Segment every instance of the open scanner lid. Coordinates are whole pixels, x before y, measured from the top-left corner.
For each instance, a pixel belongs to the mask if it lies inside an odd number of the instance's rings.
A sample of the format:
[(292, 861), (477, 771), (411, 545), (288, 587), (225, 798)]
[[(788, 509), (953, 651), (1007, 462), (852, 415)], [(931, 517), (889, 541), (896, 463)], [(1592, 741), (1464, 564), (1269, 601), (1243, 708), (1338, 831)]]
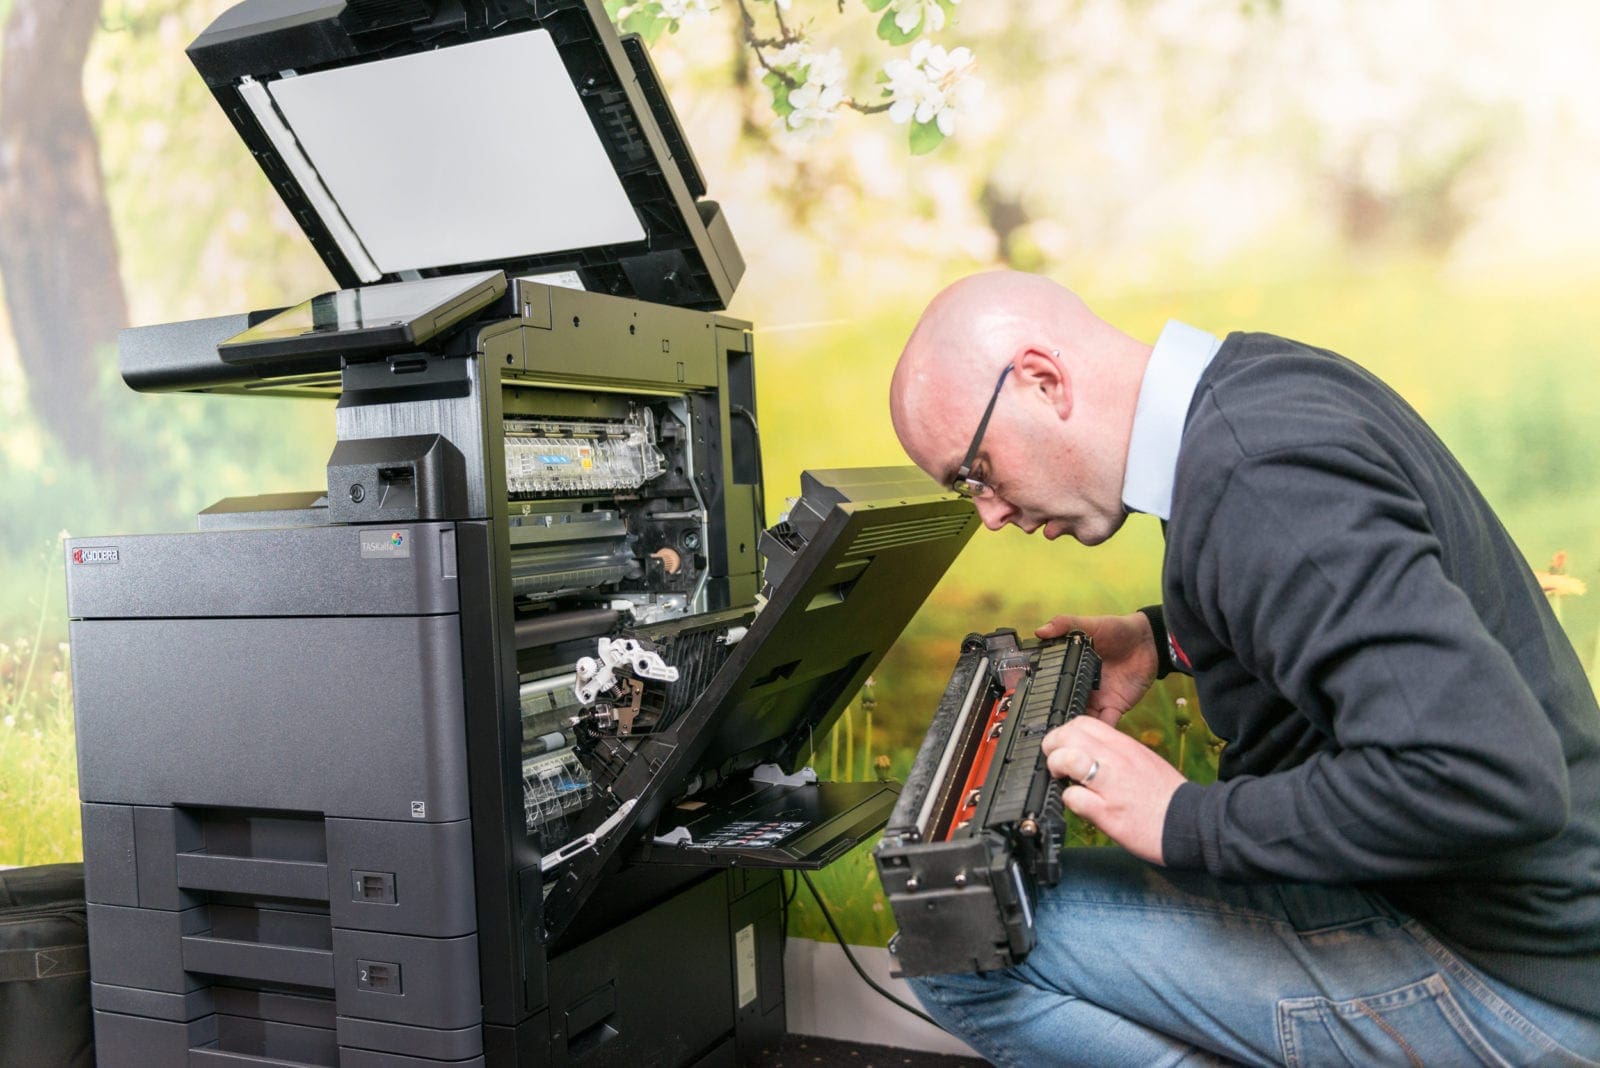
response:
[(705, 310), (725, 308), (743, 272), (743, 260), (717, 204), (703, 199), (705, 184), (639, 38), (620, 38), (597, 0), (244, 0), (222, 14), (188, 49), (188, 55), (342, 288), (497, 268), (514, 277), (575, 273), (588, 290)]

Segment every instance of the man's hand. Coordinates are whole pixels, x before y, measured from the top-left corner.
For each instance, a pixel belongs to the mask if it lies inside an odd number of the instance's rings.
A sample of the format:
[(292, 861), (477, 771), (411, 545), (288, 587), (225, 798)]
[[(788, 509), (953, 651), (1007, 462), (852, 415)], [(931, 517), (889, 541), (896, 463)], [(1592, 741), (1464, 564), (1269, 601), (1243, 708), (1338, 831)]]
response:
[(1140, 700), (1155, 680), (1158, 664), (1154, 638), (1149, 619), (1142, 613), (1136, 612), (1122, 616), (1099, 616), (1085, 617), (1060, 615), (1035, 630), (1039, 638), (1055, 638), (1079, 629), (1089, 635), (1102, 661), (1101, 685), (1089, 696), (1087, 712), (1112, 726)]
[(1114, 841), (1143, 860), (1163, 865), (1162, 838), (1167, 807), (1184, 777), (1156, 753), (1102, 721), (1082, 715), (1048, 733), (1042, 742), (1049, 770), (1055, 778), (1074, 780), (1062, 794), (1066, 808), (1101, 829)]

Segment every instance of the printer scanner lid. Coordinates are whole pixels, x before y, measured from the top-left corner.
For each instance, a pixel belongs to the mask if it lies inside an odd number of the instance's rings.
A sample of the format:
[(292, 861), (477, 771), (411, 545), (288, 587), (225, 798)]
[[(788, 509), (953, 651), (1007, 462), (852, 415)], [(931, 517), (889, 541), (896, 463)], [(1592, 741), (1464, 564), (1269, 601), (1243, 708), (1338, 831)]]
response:
[(725, 308), (743, 272), (743, 261), (718, 205), (706, 199), (703, 178), (638, 36), (619, 37), (598, 0), (245, 0), (224, 12), (187, 49), (191, 60), (342, 288), (494, 268), (513, 276), (574, 275), (588, 290), (705, 310)]

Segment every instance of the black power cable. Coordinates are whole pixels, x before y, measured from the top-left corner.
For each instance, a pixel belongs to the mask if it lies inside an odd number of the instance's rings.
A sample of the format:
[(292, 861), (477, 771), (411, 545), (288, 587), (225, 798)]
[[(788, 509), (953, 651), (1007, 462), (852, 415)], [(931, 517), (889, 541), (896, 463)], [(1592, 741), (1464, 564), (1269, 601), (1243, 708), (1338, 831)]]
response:
[[(779, 869), (781, 913), (780, 942), (780, 952), (787, 953), (787, 946), (789, 921), (789, 906), (793, 895), (786, 892), (787, 881), (783, 869)], [(798, 879), (794, 886), (798, 888)]]
[(764, 466), (762, 456), (760, 431), (753, 413), (741, 406), (729, 404), (729, 415), (740, 417), (747, 422), (751, 430), (754, 450), (755, 476), (757, 520), (760, 528), (765, 529), (767, 525), (764, 494)]
[(807, 872), (799, 871), (799, 875), (805, 882), (835, 938), (853, 968), (866, 984), (883, 997), (913, 1015), (936, 1027), (941, 1026), (929, 1016), (892, 994), (877, 983), (865, 972), (851, 952), (827, 906)]

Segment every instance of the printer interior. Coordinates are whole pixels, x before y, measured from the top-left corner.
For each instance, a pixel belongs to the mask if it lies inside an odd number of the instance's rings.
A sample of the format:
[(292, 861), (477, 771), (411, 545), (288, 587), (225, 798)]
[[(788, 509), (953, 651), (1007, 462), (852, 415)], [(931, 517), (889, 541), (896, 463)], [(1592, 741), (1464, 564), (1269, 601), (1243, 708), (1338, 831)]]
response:
[(910, 467), (809, 471), (783, 520), (765, 530), (753, 326), (725, 314), (744, 263), (639, 40), (617, 37), (599, 0), (244, 0), (191, 44), (190, 57), (339, 287), (299, 305), (126, 330), (119, 351), (123, 379), (136, 390), (328, 398), (336, 437), (324, 488), (217, 501), (188, 533), (72, 539), (67, 549), (115, 547), (116, 567), (68, 567), (91, 936), (97, 1052), (103, 1065), (237, 1061), (277, 1064), (562, 1064), (593, 1057), (664, 1064), (733, 1063), (784, 1030), (780, 868), (820, 867), (880, 830), (898, 795), (895, 783), (816, 783), (803, 764), (976, 528), (975, 510)]

